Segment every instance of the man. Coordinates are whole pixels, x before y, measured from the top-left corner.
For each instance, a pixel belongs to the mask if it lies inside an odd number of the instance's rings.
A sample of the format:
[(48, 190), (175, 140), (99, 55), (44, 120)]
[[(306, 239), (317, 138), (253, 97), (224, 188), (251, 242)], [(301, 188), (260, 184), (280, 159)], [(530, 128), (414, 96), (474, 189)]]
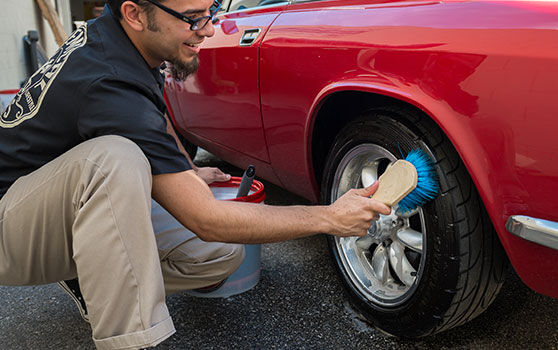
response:
[[(13, 285), (41, 284), (78, 278), (96, 346), (105, 349), (150, 347), (159, 343), (175, 332), (165, 302), (165, 293), (219, 284), (239, 266), (244, 255), (241, 243), (273, 242), (322, 233), (344, 236), (362, 236), (379, 213), (388, 214), (391, 208), (368, 198), (378, 186), (350, 191), (330, 206), (311, 206), (274, 207), (216, 200), (205, 183), (224, 176), (214, 169), (192, 170), (167, 127), (159, 66), (165, 61), (171, 62), (173, 73), (178, 79), (196, 71), (201, 42), (214, 34), (212, 0), (135, 0), (108, 0), (111, 10), (74, 33), (50, 61), (31, 77), (0, 119), (0, 284)], [(154, 207), (169, 219), (171, 214), (181, 224), (163, 228), (152, 224), (152, 198)], [(79, 296), (77, 284), (65, 285)]]

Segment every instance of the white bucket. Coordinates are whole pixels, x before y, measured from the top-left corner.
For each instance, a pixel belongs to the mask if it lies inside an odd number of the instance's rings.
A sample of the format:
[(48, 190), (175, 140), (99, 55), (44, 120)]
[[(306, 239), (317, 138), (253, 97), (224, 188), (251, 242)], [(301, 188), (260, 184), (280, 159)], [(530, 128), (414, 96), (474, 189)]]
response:
[[(226, 280), (225, 284), (215, 291), (208, 293), (201, 293), (191, 290), (186, 292), (190, 295), (209, 298), (226, 297), (242, 293), (256, 286), (259, 281), (261, 268), (261, 244), (245, 244), (245, 258), (239, 268)], [(261, 203), (265, 200), (264, 188), (263, 184), (255, 179), (248, 195), (244, 197), (235, 198), (241, 179), (238, 177), (232, 177), (230, 181), (222, 183), (215, 183), (210, 185), (212, 192), (217, 199), (222, 200), (244, 201), (245, 202)]]

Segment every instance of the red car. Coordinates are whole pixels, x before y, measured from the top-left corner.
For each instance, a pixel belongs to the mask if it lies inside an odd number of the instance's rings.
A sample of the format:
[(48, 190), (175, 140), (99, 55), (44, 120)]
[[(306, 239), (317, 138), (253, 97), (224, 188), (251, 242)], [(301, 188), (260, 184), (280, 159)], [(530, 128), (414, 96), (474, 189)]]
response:
[(375, 327), (398, 337), (418, 337), (446, 330), (471, 320), (485, 310), (499, 293), (509, 261), (525, 283), (538, 292), (558, 298), (558, 2), (544, 1), (390, 1), (325, 0), (319, 1), (234, 0), (225, 2), (212, 38), (207, 39), (200, 54), (200, 71), (181, 83), (167, 77), (166, 94), (174, 121), (191, 149), (195, 144), (242, 168), (254, 163), (259, 176), (315, 202), (329, 203), (348, 190), (372, 184), (391, 162), (406, 155), (411, 149), (422, 148), (434, 159), (442, 188), (435, 200), (406, 215), (397, 210), (372, 225), (366, 238), (328, 238), (335, 265), (354, 305)]

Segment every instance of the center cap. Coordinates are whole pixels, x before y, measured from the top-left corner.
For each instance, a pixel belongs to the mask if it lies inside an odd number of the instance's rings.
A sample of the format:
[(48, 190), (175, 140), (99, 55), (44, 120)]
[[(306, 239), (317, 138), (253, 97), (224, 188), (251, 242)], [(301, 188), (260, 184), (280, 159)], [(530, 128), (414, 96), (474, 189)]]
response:
[(381, 215), (379, 220), (373, 222), (368, 230), (368, 234), (373, 238), (381, 241), (392, 235), (396, 234), (398, 230), (404, 226), (404, 221), (393, 213), (389, 215)]

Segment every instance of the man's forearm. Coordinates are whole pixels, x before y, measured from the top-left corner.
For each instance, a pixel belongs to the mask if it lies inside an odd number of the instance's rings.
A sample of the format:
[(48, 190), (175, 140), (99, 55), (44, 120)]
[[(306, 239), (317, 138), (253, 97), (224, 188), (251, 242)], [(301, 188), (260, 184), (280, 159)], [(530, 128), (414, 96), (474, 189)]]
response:
[[(329, 228), (325, 208), (321, 206), (309, 207), (303, 206), (281, 207), (266, 206), (261, 204), (223, 201), (216, 200), (206, 185), (190, 171), (183, 174), (168, 174), (154, 177), (153, 192), (153, 197), (180, 222), (194, 232), (202, 239), (206, 241), (217, 241), (235, 243), (256, 243), (273, 242), (306, 236), (322, 232), (328, 232)], [(164, 178), (164, 185), (160, 183)]]
[(342, 236), (360, 236), (365, 235), (372, 221), (377, 217), (378, 213), (389, 214), (391, 209), (383, 204), (368, 198), (377, 188), (377, 184), (366, 189), (350, 190), (332, 205), (326, 206), (300, 206), (278, 207), (249, 203), (219, 201), (214, 198), (208, 186), (191, 170), (181, 173), (157, 175), (153, 177), (153, 187), (152, 196), (157, 201), (180, 222), (194, 232), (203, 240), (242, 243), (258, 243), (273, 242), (302, 237), (318, 233), (327, 233)]
[(282, 207), (240, 202), (216, 201), (216, 212), (209, 214), (205, 221), (207, 225), (200, 227), (200, 237), (205, 240), (238, 243), (269, 243), (304, 237), (320, 233), (332, 233), (334, 229), (332, 223), (328, 220), (327, 207), (321, 206), (296, 206)]

